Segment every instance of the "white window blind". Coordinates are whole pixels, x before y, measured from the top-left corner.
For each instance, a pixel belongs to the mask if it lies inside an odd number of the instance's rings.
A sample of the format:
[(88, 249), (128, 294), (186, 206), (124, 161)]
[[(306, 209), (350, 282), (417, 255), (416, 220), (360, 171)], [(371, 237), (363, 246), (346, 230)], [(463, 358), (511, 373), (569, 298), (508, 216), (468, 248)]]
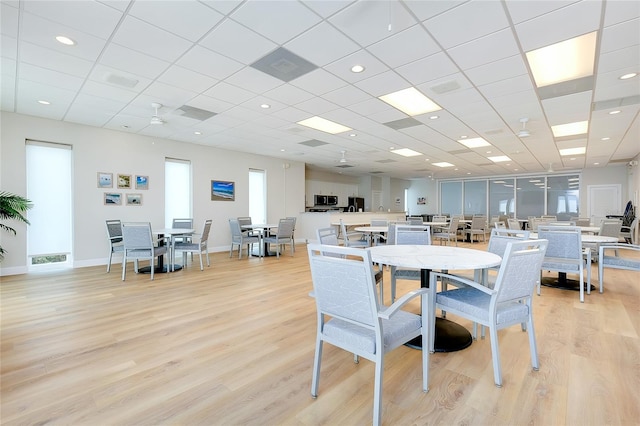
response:
[(170, 228), (174, 218), (192, 218), (191, 201), (191, 166), (190, 161), (170, 158), (165, 158), (165, 227)]
[(252, 222), (258, 224), (263, 224), (267, 222), (266, 213), (266, 175), (264, 170), (249, 169), (249, 214), (252, 219)]
[(72, 250), (72, 150), (70, 145), (55, 144), (33, 141), (26, 141), (26, 162), (27, 198), (32, 201), (33, 207), (26, 213), (30, 224), (27, 228), (27, 252), (29, 257), (62, 254), (70, 255)]

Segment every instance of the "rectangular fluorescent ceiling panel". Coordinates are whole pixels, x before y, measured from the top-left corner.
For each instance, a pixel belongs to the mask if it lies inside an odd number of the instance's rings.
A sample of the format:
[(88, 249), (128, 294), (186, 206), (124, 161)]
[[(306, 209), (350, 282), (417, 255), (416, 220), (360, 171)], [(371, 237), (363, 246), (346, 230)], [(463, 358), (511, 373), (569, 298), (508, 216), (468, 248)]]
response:
[(491, 157), (488, 157), (488, 159), (494, 162), (502, 162), (511, 161), (511, 159), (507, 156), (495, 156)]
[(343, 132), (353, 130), (350, 128), (342, 125), (322, 118), (317, 116), (315, 116), (298, 122), (296, 123), (298, 124), (318, 130), (328, 133), (333, 134), (341, 133)]
[(407, 148), (401, 148), (403, 149), (399, 149), (391, 150), (392, 153), (400, 155), (407, 157), (419, 156), (423, 154)]
[(552, 126), (552, 131), (555, 138), (582, 134), (586, 134), (588, 130), (588, 121), (583, 121), (581, 122), (576, 122), (559, 125)]
[(587, 153), (586, 152), (586, 147), (577, 147), (579, 148), (574, 148), (560, 149), (559, 152), (561, 156), (579, 155)]
[(435, 111), (440, 110), (440, 106), (436, 104), (416, 89), (412, 87), (406, 89), (378, 97), (379, 99), (387, 103), (410, 116), (413, 116)]
[(477, 137), (478, 138), (462, 139), (458, 140), (458, 142), (468, 147), (469, 148), (475, 148), (487, 146), (491, 146), (492, 145), (482, 138), (478, 137)]
[(537, 87), (542, 87), (561, 82), (568, 81), (592, 75), (594, 71), (595, 53), (597, 32), (593, 32), (581, 36), (525, 53), (533, 74)]
[(438, 163), (431, 163), (435, 166), (443, 168), (448, 167), (453, 167), (454, 165), (450, 163), (446, 162), (440, 162)]

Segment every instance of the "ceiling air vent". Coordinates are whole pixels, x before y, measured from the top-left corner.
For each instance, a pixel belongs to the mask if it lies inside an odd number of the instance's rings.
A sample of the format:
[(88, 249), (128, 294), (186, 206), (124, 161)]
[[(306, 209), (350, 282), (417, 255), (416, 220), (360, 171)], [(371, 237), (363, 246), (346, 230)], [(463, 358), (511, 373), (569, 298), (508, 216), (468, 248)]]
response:
[(207, 119), (217, 115), (217, 113), (186, 105), (183, 105), (173, 112), (176, 114), (201, 121), (207, 120)]

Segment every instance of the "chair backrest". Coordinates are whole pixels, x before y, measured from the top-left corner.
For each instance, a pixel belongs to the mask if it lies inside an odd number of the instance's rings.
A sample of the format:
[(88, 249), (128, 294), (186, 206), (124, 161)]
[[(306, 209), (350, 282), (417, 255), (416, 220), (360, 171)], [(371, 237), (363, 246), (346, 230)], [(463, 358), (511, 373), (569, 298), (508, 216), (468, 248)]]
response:
[(239, 224), (241, 231), (248, 231), (242, 229), (242, 226), (249, 225), (253, 224), (252, 223), (252, 221), (251, 217), (237, 217), (237, 220)]
[(412, 225), (422, 225), (423, 223), (423, 218), (421, 217), (415, 216), (417, 217), (410, 217), (408, 218), (408, 222)]
[(631, 222), (630, 227), (630, 234), (631, 244), (636, 245), (640, 243), (638, 236), (638, 227), (639, 217), (637, 217)]
[(518, 220), (514, 218), (511, 218), (507, 219), (508, 228), (511, 229), (515, 230), (519, 230), (521, 229), (520, 224)]
[(239, 221), (236, 219), (231, 218), (230, 220), (229, 218), (229, 222), (232, 238), (233, 239), (241, 239), (242, 237), (242, 230), (241, 230)]
[(547, 221), (553, 221), (553, 222), (557, 221), (557, 216), (555, 215), (542, 215), (541, 218)]
[(540, 225), (538, 228), (538, 238), (548, 240), (549, 243), (547, 249), (546, 256), (551, 258), (581, 260), (582, 258), (582, 253), (581, 232), (579, 227), (570, 227), (550, 226)]
[(209, 235), (211, 226), (212, 224), (212, 220), (208, 219), (210, 220), (205, 220), (202, 233), (200, 239), (200, 243), (206, 243), (208, 240)]
[(377, 313), (379, 308), (371, 256), (370, 251), (344, 247), (315, 244), (307, 245), (313, 286), (314, 297), (319, 315), (325, 314), (373, 329), (379, 328)]
[(447, 220), (447, 216), (441, 215), (434, 215), (432, 219), (433, 222), (446, 222)]
[(371, 219), (370, 224), (372, 226), (388, 226), (389, 221), (385, 219)]
[(122, 229), (120, 220), (106, 220), (106, 225), (108, 236), (110, 240), (111, 244), (118, 243), (122, 241)]
[(529, 235), (529, 231), (525, 231), (517, 230), (517, 232), (513, 232), (512, 230), (504, 229), (493, 229), (491, 233), (487, 249), (487, 251), (503, 257), (508, 244), (515, 241), (522, 241), (528, 239)]
[(601, 222), (599, 231), (598, 235), (602, 236), (615, 237), (619, 237), (621, 231), (622, 225), (622, 221), (615, 219), (606, 219)]
[(338, 246), (339, 244), (337, 231), (335, 227), (328, 227), (326, 228), (320, 228), (316, 230), (317, 239), (320, 244), (325, 245), (329, 245)]
[(474, 230), (485, 229), (486, 227), (486, 217), (484, 216), (475, 216), (472, 218), (471, 229)]
[(193, 229), (193, 219), (191, 218), (174, 218), (172, 224), (172, 228), (187, 229)]
[(457, 231), (459, 224), (460, 218), (458, 217), (452, 217), (449, 223), (449, 230), (448, 232), (453, 234), (457, 233)]
[(489, 223), (494, 225), (495, 227), (495, 223), (501, 221), (500, 216), (498, 215), (492, 215), (490, 219)]
[(395, 225), (395, 245), (431, 245), (431, 234), (429, 226), (421, 225)]
[(290, 218), (280, 218), (276, 234), (277, 238), (292, 238), (294, 230), (295, 224), (295, 220)]
[(546, 253), (550, 244), (547, 240), (541, 239), (533, 240), (513, 241), (508, 243), (505, 249), (502, 261), (494, 289), (497, 292), (492, 297), (491, 306), (495, 307), (498, 303), (510, 301), (518, 301), (523, 299), (530, 298), (540, 278), (540, 271)]
[(150, 222), (124, 222), (122, 225), (122, 234), (125, 250), (135, 250), (146, 249), (153, 250), (153, 240)]
[(494, 223), (494, 227), (500, 229), (505, 229), (507, 228), (505, 222), (503, 221), (497, 221)]

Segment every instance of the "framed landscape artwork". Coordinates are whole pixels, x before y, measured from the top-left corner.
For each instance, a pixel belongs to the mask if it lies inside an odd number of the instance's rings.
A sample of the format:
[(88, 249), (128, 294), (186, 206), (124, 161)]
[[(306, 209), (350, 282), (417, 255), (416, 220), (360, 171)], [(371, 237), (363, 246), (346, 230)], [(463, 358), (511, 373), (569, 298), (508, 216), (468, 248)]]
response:
[(142, 203), (142, 194), (126, 194), (127, 204), (128, 205), (141, 205)]
[(104, 204), (107, 205), (121, 205), (122, 203), (122, 194), (120, 193), (113, 193), (107, 192), (105, 193), (104, 194)]
[(117, 176), (118, 182), (118, 188), (125, 189), (130, 189), (131, 187), (131, 179), (132, 179), (131, 175), (118, 174)]
[(235, 186), (234, 182), (227, 181), (223, 181), (211, 180), (211, 201), (235, 201)]
[(149, 180), (148, 176), (136, 175), (135, 178), (135, 189), (142, 190), (148, 190)]
[(98, 172), (97, 175), (97, 182), (98, 188), (112, 188), (113, 186), (113, 174), (111, 173)]

